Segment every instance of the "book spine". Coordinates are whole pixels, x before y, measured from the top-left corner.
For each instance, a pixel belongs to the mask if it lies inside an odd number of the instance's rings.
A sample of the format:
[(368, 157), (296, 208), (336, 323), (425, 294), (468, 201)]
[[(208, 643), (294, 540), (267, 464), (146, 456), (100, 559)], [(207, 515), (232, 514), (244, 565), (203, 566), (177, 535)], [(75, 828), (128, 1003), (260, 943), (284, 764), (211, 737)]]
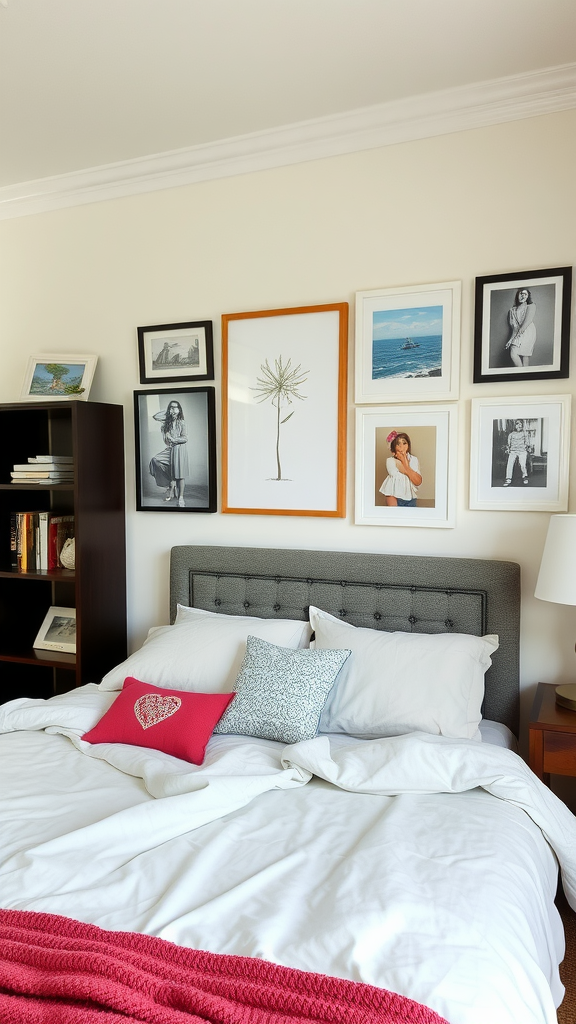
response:
[(12, 512), (10, 515), (10, 563), (11, 569), (17, 570), (19, 566), (18, 565), (18, 513)]
[(37, 568), (41, 571), (46, 571), (48, 568), (48, 530), (50, 517), (50, 513), (46, 512), (41, 512), (37, 515), (39, 520), (38, 537)]

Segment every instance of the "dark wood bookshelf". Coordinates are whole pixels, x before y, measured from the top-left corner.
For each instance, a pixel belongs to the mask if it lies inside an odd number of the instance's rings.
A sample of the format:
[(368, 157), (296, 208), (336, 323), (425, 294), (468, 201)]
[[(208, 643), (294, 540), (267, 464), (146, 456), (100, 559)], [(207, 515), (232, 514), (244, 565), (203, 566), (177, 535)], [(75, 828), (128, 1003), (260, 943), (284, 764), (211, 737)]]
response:
[[(19, 696), (46, 697), (88, 682), (99, 682), (105, 672), (126, 657), (126, 596), (123, 411), (121, 406), (75, 400), (0, 404), (0, 428), (3, 444), (0, 453), (0, 702)], [(20, 572), (10, 566), (10, 521), (12, 512), (47, 511), (57, 515), (74, 515), (75, 568)], [(51, 605), (76, 608), (76, 655), (33, 648), (34, 640)], [(12, 483), (10, 475), (14, 465), (39, 455), (67, 455), (73, 458), (74, 482), (61, 483)]]

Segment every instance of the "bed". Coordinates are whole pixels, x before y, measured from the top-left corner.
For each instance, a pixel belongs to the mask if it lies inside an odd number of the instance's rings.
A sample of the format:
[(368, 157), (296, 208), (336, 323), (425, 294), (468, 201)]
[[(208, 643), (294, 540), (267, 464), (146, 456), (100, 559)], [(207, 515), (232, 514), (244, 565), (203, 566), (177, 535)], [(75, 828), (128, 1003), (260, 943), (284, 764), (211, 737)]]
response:
[[(563, 992), (557, 968), (564, 951), (563, 929), (554, 903), (560, 862), (567, 899), (576, 906), (576, 819), (531, 773), (514, 751), (518, 720), (519, 566), (488, 560), (180, 545), (171, 551), (171, 626), (154, 629), (143, 648), (101, 681), (48, 701), (16, 700), (0, 708), (0, 812), (2, 819), (1, 908), (59, 915), (112, 931), (145, 933), (187, 947), (250, 958), (375, 986), (406, 996), (455, 1024), (553, 1024)], [(369, 734), (378, 709), (356, 734), (345, 732), (347, 702), (338, 703), (339, 674), (324, 700), (319, 736), (286, 741), (223, 730), (212, 734), (201, 766), (150, 747), (82, 740), (126, 692), (125, 675), (165, 688), (181, 672), (203, 674), (226, 655), (227, 636), (256, 618), (265, 624), (254, 657), (283, 647), (280, 638), (309, 627), (314, 611), (315, 631), (309, 656), (310, 632), (291, 647), (290, 666), (297, 656), (327, 666), (340, 635), (339, 657), (347, 659), (347, 687), (369, 641), (391, 679), (407, 651), (410, 663), (434, 687), (460, 649), (491, 651), (482, 669), (482, 717), (479, 734), (474, 720), (466, 736), (444, 735), (402, 724), (387, 737)], [(188, 635), (200, 620), (213, 630), (207, 646), (181, 649), (173, 663), (174, 637)], [(410, 697), (412, 684), (404, 667), (391, 700)], [(427, 714), (428, 694), (420, 693), (415, 725)], [(230, 671), (244, 670), (252, 639)], [(270, 719), (270, 704), (263, 703), (254, 712)], [(216, 731), (236, 706), (237, 697), (225, 710)], [(402, 648), (381, 647), (399, 636)]]

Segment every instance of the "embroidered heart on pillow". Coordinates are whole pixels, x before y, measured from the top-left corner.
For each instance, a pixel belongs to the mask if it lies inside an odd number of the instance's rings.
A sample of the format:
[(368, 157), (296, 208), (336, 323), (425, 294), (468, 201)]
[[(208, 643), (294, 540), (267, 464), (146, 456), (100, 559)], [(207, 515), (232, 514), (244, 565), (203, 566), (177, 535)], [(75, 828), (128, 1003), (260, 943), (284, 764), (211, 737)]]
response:
[(121, 692), (94, 728), (81, 737), (89, 743), (121, 743), (158, 750), (197, 765), (202, 764), (206, 746), (216, 724), (234, 697), (235, 693), (220, 693), (210, 694), (163, 689), (127, 676)]
[(134, 705), (134, 712), (137, 719), (143, 729), (147, 729), (165, 720), (175, 714), (181, 706), (182, 702), (180, 697), (162, 695), (154, 693), (148, 693), (137, 699)]

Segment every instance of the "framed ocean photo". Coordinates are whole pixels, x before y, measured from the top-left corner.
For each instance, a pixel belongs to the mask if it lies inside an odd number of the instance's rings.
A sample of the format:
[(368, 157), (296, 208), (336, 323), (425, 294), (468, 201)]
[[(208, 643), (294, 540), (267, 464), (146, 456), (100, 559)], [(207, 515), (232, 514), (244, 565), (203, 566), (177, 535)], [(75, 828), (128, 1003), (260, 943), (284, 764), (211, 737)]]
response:
[(461, 281), (438, 284), (360, 292), (356, 293), (356, 369), (355, 400), (357, 404), (384, 402), (407, 402), (456, 399), (458, 395)]

